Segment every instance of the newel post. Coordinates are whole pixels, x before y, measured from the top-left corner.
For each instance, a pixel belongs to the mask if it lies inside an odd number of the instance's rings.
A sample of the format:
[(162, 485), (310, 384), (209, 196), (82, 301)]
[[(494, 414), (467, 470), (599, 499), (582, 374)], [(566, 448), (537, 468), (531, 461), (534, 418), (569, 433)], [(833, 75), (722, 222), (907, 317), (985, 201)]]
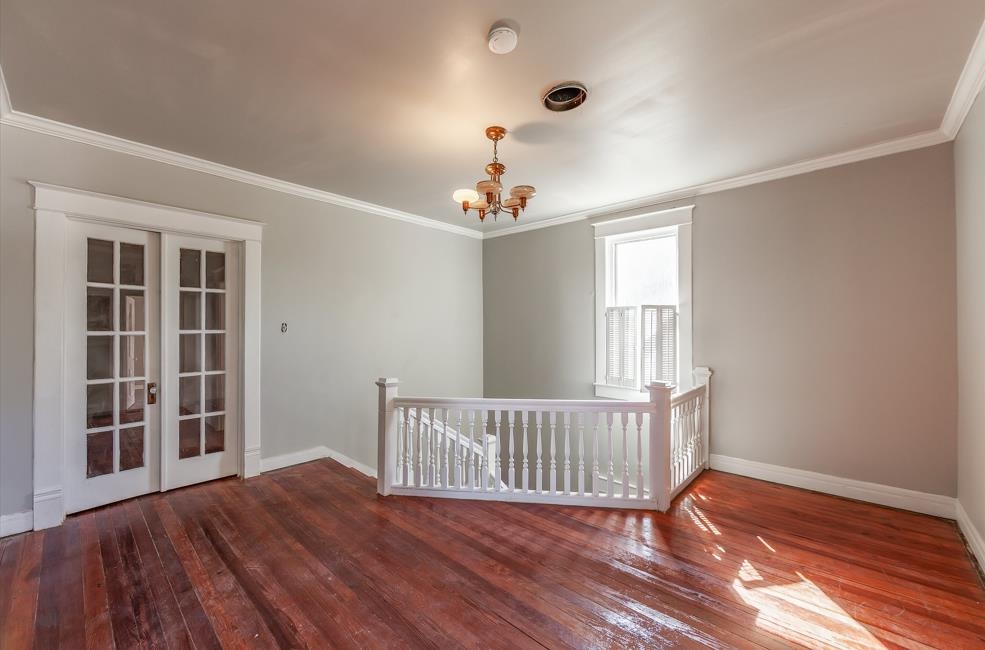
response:
[(696, 367), (693, 371), (694, 384), (698, 386), (703, 385), (705, 386), (704, 398), (700, 414), (700, 425), (701, 443), (703, 455), (702, 463), (705, 469), (710, 469), (710, 429), (709, 425), (710, 421), (710, 381), (713, 371), (707, 367)]
[(650, 482), (651, 498), (655, 498), (657, 509), (665, 513), (670, 507), (671, 481), (671, 400), (673, 385), (669, 383), (656, 382), (647, 386), (654, 409), (650, 421)]
[(377, 490), (379, 494), (385, 496), (390, 494), (390, 489), (393, 484), (394, 474), (397, 461), (397, 440), (399, 423), (394, 402), (397, 396), (399, 381), (395, 378), (380, 378), (375, 382), (379, 389), (378, 422), (378, 456), (377, 473), (378, 481)]

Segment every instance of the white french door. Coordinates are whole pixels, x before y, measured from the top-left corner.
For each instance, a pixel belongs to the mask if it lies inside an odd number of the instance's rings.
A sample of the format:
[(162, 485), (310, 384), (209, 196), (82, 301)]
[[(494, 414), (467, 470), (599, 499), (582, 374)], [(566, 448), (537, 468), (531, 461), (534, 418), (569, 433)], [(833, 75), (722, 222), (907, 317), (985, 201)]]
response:
[(162, 234), (163, 310), (163, 363), (168, 370), (161, 403), (164, 423), (162, 477), (162, 489), (169, 489), (238, 473), (240, 468), (239, 353), (240, 346), (239, 245), (212, 239)]
[(65, 453), (65, 510), (71, 513), (144, 494), (236, 474), (240, 471), (240, 331), (242, 321), (238, 285), (240, 257), (239, 244), (218, 240), (180, 236), (72, 220), (67, 229), (65, 277), (66, 297), (65, 369), (66, 414)]
[(160, 412), (154, 403), (154, 385), (160, 372), (160, 344), (159, 235), (151, 232), (71, 221), (68, 228), (66, 246), (66, 330), (65, 334), (66, 394), (66, 478), (65, 509), (70, 513), (158, 490), (160, 483)]

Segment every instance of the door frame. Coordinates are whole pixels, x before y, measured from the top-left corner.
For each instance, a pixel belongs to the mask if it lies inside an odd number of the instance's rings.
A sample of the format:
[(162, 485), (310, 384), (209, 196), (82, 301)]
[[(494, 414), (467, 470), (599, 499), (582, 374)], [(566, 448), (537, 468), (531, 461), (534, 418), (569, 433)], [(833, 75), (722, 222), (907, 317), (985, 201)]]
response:
[(66, 295), (65, 269), (67, 226), (70, 219), (159, 232), (199, 236), (238, 242), (242, 245), (239, 270), (242, 326), (240, 348), (240, 415), (241, 427), (239, 476), (246, 478), (260, 474), (261, 423), (260, 418), (260, 282), (261, 246), (264, 223), (189, 210), (33, 181), (28, 182), (34, 187), (35, 235), (34, 391), (33, 404), (34, 447), (33, 482), (34, 530), (60, 525), (66, 516), (63, 489), (66, 463), (65, 444), (67, 429), (66, 408), (67, 380), (65, 369)]

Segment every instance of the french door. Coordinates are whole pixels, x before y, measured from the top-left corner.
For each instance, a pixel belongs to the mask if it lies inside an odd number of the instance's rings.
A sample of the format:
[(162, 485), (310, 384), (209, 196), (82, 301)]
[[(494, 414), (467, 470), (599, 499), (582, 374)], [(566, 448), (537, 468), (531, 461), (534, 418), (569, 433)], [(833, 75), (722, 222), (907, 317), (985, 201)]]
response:
[(159, 235), (150, 232), (70, 221), (66, 254), (66, 421), (66, 512), (73, 512), (157, 490), (160, 483), (160, 414), (154, 403), (154, 385), (160, 372)]
[(168, 280), (163, 288), (164, 365), (174, 370), (165, 378), (163, 457), (163, 490), (238, 473), (239, 469), (239, 363), (240, 311), (238, 286), (239, 248), (233, 243), (210, 239), (163, 234), (163, 273)]
[(65, 270), (66, 275), (65, 390), (66, 394), (65, 497), (66, 512), (74, 512), (152, 492), (235, 474), (239, 471), (239, 302), (236, 284), (239, 252), (235, 244), (71, 220), (67, 232)]

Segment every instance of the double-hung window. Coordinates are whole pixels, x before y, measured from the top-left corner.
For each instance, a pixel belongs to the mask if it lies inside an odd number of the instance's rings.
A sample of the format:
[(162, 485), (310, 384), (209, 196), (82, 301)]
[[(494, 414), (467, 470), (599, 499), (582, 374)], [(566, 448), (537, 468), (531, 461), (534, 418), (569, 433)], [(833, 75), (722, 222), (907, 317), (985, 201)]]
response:
[(654, 382), (669, 382), (684, 390), (691, 386), (691, 276), (690, 228), (692, 206), (595, 223), (596, 256), (596, 396), (639, 400), (647, 385)]

